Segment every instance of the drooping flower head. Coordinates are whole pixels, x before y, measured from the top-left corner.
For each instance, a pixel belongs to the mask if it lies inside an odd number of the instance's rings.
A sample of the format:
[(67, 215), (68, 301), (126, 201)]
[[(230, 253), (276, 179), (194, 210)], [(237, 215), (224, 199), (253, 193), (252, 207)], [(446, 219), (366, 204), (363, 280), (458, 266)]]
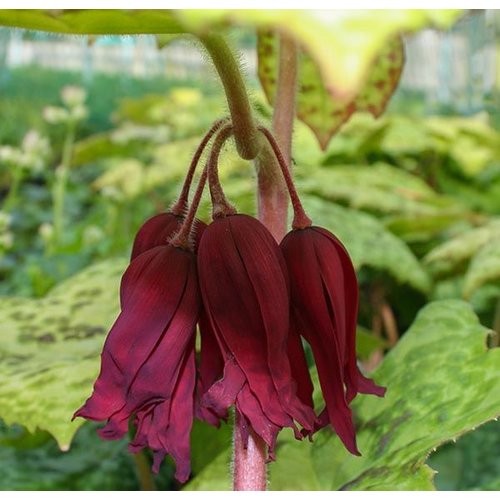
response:
[(198, 249), (198, 264), (200, 285), (207, 325), (201, 325), (201, 336), (215, 337), (223, 357), (223, 375), (202, 395), (201, 404), (216, 415), (223, 415), (232, 404), (247, 423), (242, 428), (249, 426), (269, 445), (271, 459), (278, 432), (284, 427), (294, 428), (297, 437), (303, 437), (295, 425), (297, 421), (308, 433), (313, 430), (315, 417), (311, 408), (300, 401), (297, 396), (287, 352), (287, 341), (289, 325), (289, 292), (286, 266), (276, 241), (265, 227), (253, 217), (238, 214), (225, 198), (217, 174), (217, 158), (222, 142), (232, 133), (230, 129), (217, 137), (208, 166), (208, 175), (213, 207), (214, 220), (205, 230)]
[(354, 454), (359, 454), (351, 411), (349, 405), (358, 392), (384, 396), (385, 389), (376, 385), (361, 374), (356, 361), (356, 331), (358, 307), (358, 288), (355, 270), (347, 251), (340, 241), (328, 230), (313, 226), (303, 209), (276, 143), (267, 131), (263, 129), (281, 165), (290, 193), (294, 210), (293, 230), (285, 236), (280, 245), (290, 276), (291, 304), (291, 324), (288, 349), (293, 368), (293, 373), (298, 385), (298, 393), (304, 403), (311, 405), (313, 388), (300, 339), (301, 336), (310, 344), (318, 371), (321, 388), (326, 407), (320, 416), (317, 427), (321, 428), (330, 422), (347, 449)]
[[(181, 196), (170, 212), (157, 215), (146, 221), (137, 233), (133, 246), (130, 264), (123, 276), (120, 289), (121, 311), (106, 340), (101, 357), (101, 369), (91, 396), (74, 415), (97, 421), (108, 421), (98, 432), (104, 439), (119, 439), (127, 433), (131, 417), (136, 428), (135, 436), (129, 446), (130, 451), (136, 452), (148, 446), (154, 453), (153, 471), (157, 472), (165, 454), (171, 454), (177, 464), (176, 476), (179, 481), (186, 482), (190, 473), (190, 459), (189, 442), (194, 413), (194, 395), (196, 383), (195, 349), (195, 333), (201, 310), (195, 249), (205, 226), (201, 221), (196, 224), (192, 216), (183, 226), (184, 212), (190, 185), (186, 181)], [(189, 170), (191, 178), (197, 163), (193, 162)], [(195, 155), (196, 161), (201, 154), (202, 142)], [(184, 236), (171, 243), (181, 231)], [(213, 135), (220, 123), (208, 133)]]
[(196, 267), (196, 258), (194, 254), (170, 245), (155, 247), (142, 253), (131, 262), (122, 279), (121, 288), (121, 311), (106, 340), (101, 357), (101, 370), (91, 396), (74, 415), (92, 420), (108, 422), (98, 433), (105, 439), (118, 439), (124, 436), (128, 430), (128, 421), (134, 415), (137, 432), (130, 448), (135, 451), (147, 446), (155, 452), (154, 470), (158, 470), (161, 460), (169, 452), (177, 462), (177, 478), (184, 482), (189, 475), (189, 435), (193, 412), (193, 395), (195, 386), (194, 361), (194, 335), (201, 305)]

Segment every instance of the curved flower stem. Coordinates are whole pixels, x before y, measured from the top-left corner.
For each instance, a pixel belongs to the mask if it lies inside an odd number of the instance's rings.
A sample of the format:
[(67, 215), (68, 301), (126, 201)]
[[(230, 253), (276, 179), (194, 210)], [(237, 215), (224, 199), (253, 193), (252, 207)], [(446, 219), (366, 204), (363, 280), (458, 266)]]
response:
[[(233, 127), (229, 124), (220, 129), (214, 141), (209, 158), (201, 176), (189, 210), (178, 232), (170, 239), (169, 243), (174, 246), (188, 250), (192, 250), (191, 234), (194, 221), (207, 179), (211, 171), (215, 170), (216, 182), (220, 189), (220, 193), (216, 194), (216, 200), (220, 207), (225, 207), (226, 210), (235, 212), (234, 208), (226, 200), (218, 179), (216, 171), (218, 158), (223, 145), (233, 132)], [(212, 200), (215, 208), (214, 196), (211, 188)]]
[(242, 434), (242, 426), (246, 425), (237, 409), (235, 415), (234, 438), (234, 455), (233, 460), (234, 464), (233, 491), (265, 491), (267, 482), (266, 473), (266, 446), (263, 440), (250, 428), (244, 432), (248, 432), (248, 440), (245, 441)]
[(291, 200), (294, 212), (294, 217), (292, 225), (293, 229), (302, 229), (311, 226), (312, 222), (305, 212), (299, 197), (293, 182), (290, 171), (281, 152), (278, 144), (270, 131), (264, 127), (260, 126), (257, 129), (262, 132), (270, 144), (277, 159), (284, 177)]
[(209, 131), (207, 132), (198, 146), (193, 157), (186, 176), (181, 193), (177, 201), (170, 210), (172, 214), (180, 216), (184, 214), (188, 206), (189, 193), (195, 171), (202, 154), (206, 146), (215, 133), (230, 119), (226, 117), (215, 121)]
[[(276, 97), (275, 98), (273, 118), (273, 131), (287, 165), (291, 164), (291, 149), (297, 79), (297, 49), (296, 42), (291, 38), (283, 34), (280, 37), (280, 50)], [(283, 179), (278, 170), (273, 153), (266, 147), (266, 155), (261, 162), (261, 167), (258, 171), (258, 204), (259, 218), (270, 231), (279, 243), (287, 231), (288, 197)], [(269, 154), (272, 158), (266, 158)]]
[(233, 133), (233, 127), (226, 127), (220, 131), (220, 132), (215, 140), (207, 166), (207, 172), (210, 191), (212, 202), (212, 215), (214, 219), (217, 218), (235, 214), (236, 210), (228, 201), (221, 186), (218, 171), (218, 160), (222, 146), (225, 142)]
[(260, 150), (261, 146), (255, 122), (252, 113), (244, 82), (236, 58), (222, 36), (212, 34), (200, 36), (199, 38), (209, 54), (215, 66), (223, 85), (230, 110), (231, 118), (234, 128), (234, 133), (236, 145), (239, 155), (244, 159), (251, 160), (256, 158)]

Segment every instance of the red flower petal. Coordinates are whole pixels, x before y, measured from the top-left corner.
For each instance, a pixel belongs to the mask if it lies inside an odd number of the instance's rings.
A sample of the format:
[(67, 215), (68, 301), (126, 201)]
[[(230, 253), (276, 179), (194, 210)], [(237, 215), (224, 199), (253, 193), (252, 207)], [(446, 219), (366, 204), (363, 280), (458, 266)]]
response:
[[(335, 329), (335, 318), (345, 312), (336, 310), (324, 281), (317, 256), (323, 237), (310, 228), (293, 231), (282, 240), (281, 246), (290, 273), (293, 319), (298, 330), (310, 344), (314, 354), (324, 398), (326, 403), (329, 419), (337, 433), (351, 453), (359, 454), (356, 444), (355, 432), (352, 417), (344, 391), (344, 355), (346, 343), (345, 331), (339, 336)], [(344, 299), (340, 298), (336, 302), (337, 306)], [(337, 270), (342, 273), (340, 265)]]
[[(169, 241), (172, 235), (179, 229), (183, 219), (173, 214), (166, 212), (154, 216), (148, 219), (141, 227), (138, 231), (135, 238), (131, 254), (131, 260), (135, 259), (140, 254), (152, 248), (159, 246), (166, 245)], [(206, 224), (196, 218), (195, 223), (194, 232), (195, 248), (197, 248), (201, 237), (206, 226)]]
[[(195, 373), (191, 361), (180, 379), (180, 373), (187, 358), (194, 360), (193, 340), (201, 303), (196, 274), (196, 257), (188, 252), (169, 246), (158, 246), (141, 254), (132, 261), (124, 275), (121, 288), (122, 310), (106, 340), (101, 358), (101, 371), (95, 384), (93, 394), (75, 415), (94, 420), (109, 420), (99, 434), (106, 439), (118, 439), (126, 433), (130, 416), (135, 413), (140, 427), (138, 436), (147, 435), (148, 445), (161, 454), (168, 453), (177, 454), (181, 464), (185, 462), (185, 435), (179, 430), (165, 435), (169, 427), (181, 429), (183, 425), (191, 426)], [(188, 414), (183, 405), (176, 405), (175, 413), (168, 410), (170, 403), (179, 400), (173, 396), (176, 391), (185, 396), (191, 390), (191, 396), (186, 403), (191, 405), (190, 419), (186, 420)], [(184, 414), (182, 423), (177, 422), (177, 416)]]
[[(309, 430), (313, 427), (314, 415), (296, 396), (287, 354), (287, 338), (289, 322), (288, 289), (278, 246), (267, 230), (255, 219), (241, 214), (215, 220), (206, 230), (201, 241), (198, 253), (200, 283), (205, 309), (221, 346), (226, 350), (225, 377), (211, 389), (208, 396), (214, 406), (226, 407), (233, 403), (243, 389), (241, 382), (241, 372), (267, 420), (278, 427), (294, 426), (293, 418)], [(255, 406), (249, 397), (242, 395), (239, 406), (243, 414), (251, 421)]]

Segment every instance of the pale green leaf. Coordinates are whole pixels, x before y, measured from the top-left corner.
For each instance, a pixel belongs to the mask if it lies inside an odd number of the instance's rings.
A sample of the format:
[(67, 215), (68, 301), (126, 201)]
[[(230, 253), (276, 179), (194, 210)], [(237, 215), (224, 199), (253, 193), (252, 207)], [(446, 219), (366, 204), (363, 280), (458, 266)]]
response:
[(456, 214), (462, 212), (461, 208), (454, 200), (438, 194), (434, 191), (420, 178), (403, 170), (384, 163), (378, 163), (370, 166), (342, 165), (331, 167), (324, 167), (302, 173), (299, 166), (296, 171), (301, 191), (305, 191), (329, 200), (346, 204), (354, 208), (372, 211), (383, 214), (420, 215), (443, 214)]
[(473, 292), (486, 283), (495, 283), (500, 284), (500, 233), (497, 238), (491, 240), (482, 247), (472, 258), (469, 266), (465, 275), (463, 293), (465, 297), (469, 298)]
[[(314, 60), (305, 53), (301, 53), (299, 58), (296, 112), (298, 118), (308, 125), (314, 133), (322, 149), (326, 149), (331, 138), (344, 122), (348, 120), (355, 111), (368, 111), (377, 117), (383, 112), (388, 101), (399, 81), (404, 62), (404, 51), (401, 38), (398, 36), (385, 45), (371, 67), (362, 87), (354, 98), (346, 102), (337, 100), (325, 86), (322, 80), (320, 72)], [(275, 33), (267, 31), (260, 31), (258, 38), (257, 46), (258, 58), (258, 77), (269, 102), (273, 104), (275, 99), (278, 75), (279, 55), (279, 38)]]
[(75, 432), (84, 422), (80, 419), (71, 423), (71, 417), (90, 394), (99, 366), (99, 357), (105, 337), (118, 312), (118, 286), (127, 262), (123, 260), (111, 260), (92, 266), (66, 281), (61, 283), (42, 299), (4, 298), (0, 304), (0, 360), (0, 417), (8, 424), (18, 423), (24, 426), (31, 432), (40, 429), (50, 432), (56, 439), (61, 449), (67, 449)]
[(220, 32), (221, 28), (237, 25), (283, 31), (294, 37), (317, 64), (326, 88), (340, 100), (350, 100), (359, 90), (375, 59), (391, 37), (403, 32), (409, 33), (428, 26), (447, 28), (461, 15), (459, 10), (250, 10), (190, 9), (186, 10), (6, 10), (0, 11), (0, 25), (76, 34), (136, 34), (143, 33), (158, 34)]
[(426, 255), (424, 261), (428, 264), (431, 269), (435, 269), (440, 272), (447, 272), (451, 270), (459, 264), (468, 260), (484, 246), (494, 240), (500, 239), (500, 220), (494, 219), (483, 226), (460, 232), (459, 234), (438, 246)]
[[(460, 436), (500, 414), (500, 349), (487, 349), (488, 330), (479, 323), (469, 304), (458, 300), (432, 302), (420, 312), (413, 324), (372, 375), (378, 383), (388, 386), (386, 396), (382, 399), (371, 396), (358, 396), (352, 405), (357, 428), (358, 444), (363, 456), (355, 458), (345, 450), (337, 436), (327, 429), (320, 432), (311, 444), (307, 441), (296, 442), (289, 432), (282, 432), (277, 446), (277, 462), (270, 465), (270, 490), (301, 490), (434, 490), (433, 479), (434, 472), (424, 463), (435, 448)], [(225, 451), (186, 487), (193, 490), (226, 489), (230, 487), (228, 470), (229, 452)]]

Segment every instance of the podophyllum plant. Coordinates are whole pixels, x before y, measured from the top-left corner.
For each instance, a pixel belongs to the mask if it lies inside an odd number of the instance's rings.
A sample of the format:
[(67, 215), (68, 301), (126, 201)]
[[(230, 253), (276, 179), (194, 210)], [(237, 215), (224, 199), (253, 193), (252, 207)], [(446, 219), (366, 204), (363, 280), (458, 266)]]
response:
[[(120, 295), (121, 311), (106, 339), (102, 354), (101, 369), (91, 396), (74, 415), (107, 423), (99, 432), (104, 439), (121, 439), (133, 426), (132, 453), (147, 447), (153, 451), (155, 472), (167, 453), (177, 462), (176, 478), (184, 483), (190, 476), (189, 435), (194, 417), (217, 426), (234, 411), (234, 489), (266, 489), (266, 461), (275, 459), (276, 440), (281, 428), (292, 427), (296, 439), (311, 438), (316, 431), (330, 424), (349, 452), (360, 455), (350, 404), (359, 392), (383, 396), (386, 391), (361, 373), (356, 360), (355, 343), (358, 296), (356, 275), (349, 255), (339, 239), (325, 228), (314, 226), (302, 207), (290, 170), (293, 122), (295, 113), (311, 126), (323, 148), (340, 125), (358, 108), (379, 115), (398, 82), (404, 58), (399, 30), (417, 28), (430, 19), (425, 15), (387, 17), (385, 29), (349, 49), (364, 51), (358, 65), (349, 63), (341, 52), (333, 54), (321, 46), (321, 32), (329, 42), (336, 39), (328, 30), (314, 33), (314, 21), (304, 30), (296, 29), (300, 19), (292, 14), (281, 19), (275, 11), (269, 15), (259, 36), (260, 79), (273, 108), (272, 131), (255, 120), (237, 60), (222, 36), (212, 31), (227, 22), (227, 13), (218, 10), (206, 15), (177, 13), (168, 18), (165, 11), (137, 13), (130, 32), (166, 32), (157, 27), (169, 18), (171, 32), (195, 32), (210, 56), (223, 83), (231, 116), (216, 122), (202, 140), (187, 171), (182, 192), (170, 211), (149, 218), (136, 234), (129, 266), (122, 277)], [(226, 198), (218, 174), (218, 159), (223, 146), (232, 136), (241, 158), (255, 161), (257, 173), (258, 218), (238, 213)], [(60, 31), (100, 33), (106, 32), (106, 13), (83, 18), (83, 25), (66, 13), (45, 14), (37, 11), (29, 17), (9, 21), (8, 13), (3, 15), (4, 23), (52, 29), (51, 19), (58, 18)], [(301, 339), (310, 344), (318, 373), (324, 405), (316, 409), (313, 400), (313, 386)], [(213, 221), (207, 226), (195, 217), (206, 182), (211, 196)], [(207, 146), (211, 149), (192, 200), (187, 200), (197, 164)], [(287, 206), (290, 198), (293, 211), (292, 230), (287, 233)], [(247, 15), (249, 24), (261, 24), (255, 10), (233, 16)], [(195, 339), (197, 327), (201, 337), (201, 355), (196, 362)], [(339, 64), (340, 70), (332, 71), (330, 58)], [(440, 22), (448, 22), (456, 15), (447, 13)], [(343, 22), (341, 14), (330, 28)], [(347, 45), (332, 44), (338, 50)]]

